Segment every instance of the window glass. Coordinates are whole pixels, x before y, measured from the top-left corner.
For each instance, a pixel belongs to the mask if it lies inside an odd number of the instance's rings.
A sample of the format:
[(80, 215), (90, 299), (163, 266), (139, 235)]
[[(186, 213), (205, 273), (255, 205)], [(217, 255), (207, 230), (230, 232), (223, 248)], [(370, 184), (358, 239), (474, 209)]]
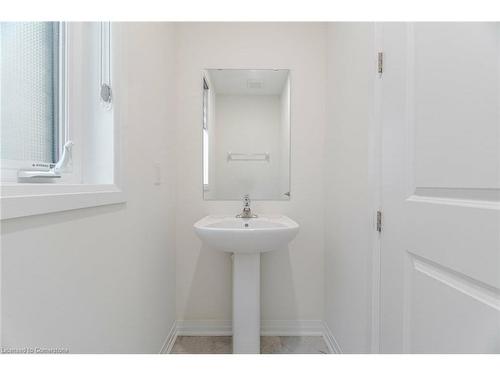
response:
[(58, 117), (58, 96), (59, 26), (58, 22), (1, 22), (0, 27), (0, 122), (1, 158), (11, 160), (26, 160), (53, 163), (57, 159)]

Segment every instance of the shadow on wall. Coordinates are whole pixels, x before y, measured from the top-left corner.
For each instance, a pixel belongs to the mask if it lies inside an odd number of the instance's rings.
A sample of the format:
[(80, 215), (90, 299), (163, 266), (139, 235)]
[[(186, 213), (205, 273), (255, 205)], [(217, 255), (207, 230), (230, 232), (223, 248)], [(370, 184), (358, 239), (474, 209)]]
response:
[(10, 219), (1, 221), (1, 234), (7, 234), (14, 233), (18, 231), (25, 231), (27, 230), (76, 221), (97, 216), (118, 212), (126, 209), (126, 203), (119, 203), (115, 204), (93, 207), (92, 207), (38, 215)]
[(266, 320), (295, 320), (300, 319), (297, 309), (296, 292), (295, 294), (296, 284), (294, 281), (292, 265), (289, 246), (283, 248), (261, 254), (261, 319)]
[[(212, 320), (218, 322), (232, 320), (232, 254), (215, 250), (200, 243), (196, 264), (193, 271), (184, 309), (181, 313), (179, 319), (188, 321), (197, 320)], [(298, 320), (296, 305), (295, 282), (294, 284), (292, 265), (288, 248), (281, 249), (261, 254), (261, 320)], [(220, 301), (224, 301), (224, 316), (220, 315), (221, 308)], [(213, 290), (214, 285), (219, 286), (220, 290)], [(275, 275), (279, 275), (278, 280)]]
[[(216, 320), (218, 321), (231, 319), (232, 294), (232, 265), (231, 254), (214, 250), (200, 243), (200, 245), (196, 259), (196, 264), (190, 279), (189, 290), (183, 310), (179, 318), (183, 320)], [(227, 311), (224, 316), (219, 316), (221, 308), (220, 301), (226, 302), (223, 310)], [(213, 296), (222, 296), (227, 296), (227, 298), (218, 298)], [(214, 286), (218, 286), (220, 290), (213, 290)]]

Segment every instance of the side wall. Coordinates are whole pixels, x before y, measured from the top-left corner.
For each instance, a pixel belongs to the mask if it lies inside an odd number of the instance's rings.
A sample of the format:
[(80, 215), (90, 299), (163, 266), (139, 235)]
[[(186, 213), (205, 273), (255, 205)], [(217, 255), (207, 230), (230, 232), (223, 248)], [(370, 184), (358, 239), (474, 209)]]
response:
[(325, 320), (343, 352), (350, 353), (359, 353), (370, 352), (371, 328), (371, 296), (373, 236), (373, 190), (371, 186), (370, 165), (373, 150), (370, 137), (373, 129), (373, 85), (375, 74), (374, 25), (370, 23), (331, 23), (328, 28), (328, 121), (326, 133), (325, 180), (326, 199), (325, 232), (325, 271), (326, 277)]
[(291, 200), (279, 202), (267, 201), (253, 201), (252, 208), (257, 213), (284, 213), (301, 224), (300, 233), (287, 250), (264, 254), (261, 261), (262, 299), (262, 320), (323, 320), (324, 296), (323, 154), (326, 84), (326, 25), (301, 23), (187, 23), (178, 25), (178, 58), (177, 62), (178, 92), (178, 123), (177, 140), (179, 165), (176, 233), (177, 265), (177, 315), (179, 320), (231, 320), (231, 255), (204, 249), (193, 231), (193, 223), (208, 214), (235, 214), (242, 210), (242, 202), (204, 201), (202, 197), (202, 159), (201, 88), (202, 70), (206, 68), (291, 68), (291, 140), (292, 144), (291, 179)]
[[(123, 65), (122, 86), (128, 88), (123, 108), (126, 108), (126, 122), (122, 124), (125, 135), (125, 180), (128, 199), (126, 204), (97, 207), (2, 221), (1, 233), (2, 345), (8, 347), (68, 348), (71, 353), (158, 353), (175, 319), (175, 166), (174, 161), (175, 134), (174, 117), (175, 93), (172, 86), (174, 79), (174, 26), (163, 23), (151, 23), (139, 24), (128, 23), (115, 25), (125, 43), (118, 57)], [(162, 184), (154, 185), (154, 163), (160, 164), (162, 172)]]

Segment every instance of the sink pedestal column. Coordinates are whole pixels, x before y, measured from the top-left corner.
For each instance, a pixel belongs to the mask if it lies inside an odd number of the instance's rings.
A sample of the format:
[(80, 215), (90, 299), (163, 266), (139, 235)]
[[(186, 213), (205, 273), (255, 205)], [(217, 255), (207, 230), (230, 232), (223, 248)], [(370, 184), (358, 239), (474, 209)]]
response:
[(233, 353), (238, 354), (242, 353), (253, 354), (260, 354), (260, 253), (235, 253), (233, 257), (233, 315), (232, 319), (233, 331)]

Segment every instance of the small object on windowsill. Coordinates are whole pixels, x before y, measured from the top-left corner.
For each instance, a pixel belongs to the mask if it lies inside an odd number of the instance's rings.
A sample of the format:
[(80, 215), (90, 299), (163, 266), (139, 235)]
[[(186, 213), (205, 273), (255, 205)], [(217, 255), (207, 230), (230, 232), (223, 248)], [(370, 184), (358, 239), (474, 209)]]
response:
[(59, 160), (53, 168), (43, 170), (29, 169), (22, 169), (18, 171), (18, 179), (22, 182), (47, 182), (46, 178), (47, 179), (61, 178), (61, 173), (66, 167), (70, 159), (71, 155), (71, 149), (73, 145), (73, 141), (67, 141), (63, 148), (63, 152)]

